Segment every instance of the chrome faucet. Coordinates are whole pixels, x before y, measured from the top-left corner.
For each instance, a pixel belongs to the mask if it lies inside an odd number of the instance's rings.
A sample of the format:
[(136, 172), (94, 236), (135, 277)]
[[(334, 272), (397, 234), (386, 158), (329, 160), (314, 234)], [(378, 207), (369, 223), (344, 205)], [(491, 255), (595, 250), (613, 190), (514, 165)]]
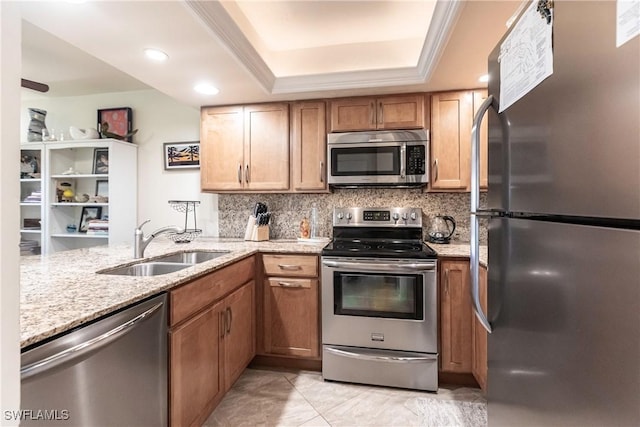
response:
[(143, 258), (145, 249), (152, 240), (159, 235), (164, 233), (173, 232), (178, 233), (182, 233), (186, 230), (180, 228), (176, 226), (168, 226), (162, 227), (152, 232), (149, 236), (145, 237), (142, 228), (146, 223), (150, 222), (150, 220), (146, 220), (137, 227), (134, 232), (134, 258)]

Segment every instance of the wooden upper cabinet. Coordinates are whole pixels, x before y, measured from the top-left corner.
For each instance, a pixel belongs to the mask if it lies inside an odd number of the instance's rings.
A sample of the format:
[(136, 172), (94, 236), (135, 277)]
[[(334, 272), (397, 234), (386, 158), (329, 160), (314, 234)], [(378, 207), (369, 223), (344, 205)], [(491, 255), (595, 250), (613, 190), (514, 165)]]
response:
[(201, 110), (201, 187), (203, 191), (237, 192), (242, 191), (272, 191), (289, 189), (289, 112), (287, 103), (268, 104), (228, 107), (206, 107)]
[[(432, 94), (431, 101), (431, 179), (429, 189), (439, 191), (470, 191), (471, 185), (471, 132), (476, 111), (487, 96), (487, 90), (476, 90), (474, 91), (461, 91)], [(488, 142), (487, 120), (485, 116), (480, 129), (480, 188), (485, 190), (488, 186), (487, 174)]]
[(472, 114), (473, 98), (471, 92), (464, 91), (460, 92), (438, 93), (431, 95), (431, 177), (430, 188), (437, 190), (465, 190), (469, 187), (470, 171), (470, 142), (472, 123)]
[[(480, 189), (488, 189), (488, 115), (485, 115), (481, 123), (480, 130)], [(480, 106), (488, 96), (488, 90), (475, 90), (473, 93), (473, 116), (475, 116)]]
[(410, 95), (402, 95), (382, 97), (365, 97), (336, 99), (330, 101), (330, 132), (358, 131), (388, 129), (408, 129), (425, 127), (425, 99), (423, 94), (412, 94)]
[(218, 108), (202, 108), (201, 113), (201, 131), (200, 154), (201, 188), (205, 191), (218, 191), (239, 190), (243, 188), (242, 170), (244, 163), (244, 123), (242, 107), (222, 107)]
[(472, 373), (472, 305), (470, 293), (469, 261), (443, 260), (440, 266), (440, 295), (441, 363), (441, 370), (445, 372), (462, 373)]
[(278, 103), (276, 104), (266, 104), (244, 107), (245, 143), (244, 149), (245, 167), (245, 190), (289, 190), (289, 112), (287, 103)]
[(319, 192), (328, 190), (326, 179), (326, 156), (327, 152), (326, 137), (326, 106), (324, 101), (295, 102), (291, 106), (290, 124), (291, 128), (291, 144), (292, 189), (299, 192)]

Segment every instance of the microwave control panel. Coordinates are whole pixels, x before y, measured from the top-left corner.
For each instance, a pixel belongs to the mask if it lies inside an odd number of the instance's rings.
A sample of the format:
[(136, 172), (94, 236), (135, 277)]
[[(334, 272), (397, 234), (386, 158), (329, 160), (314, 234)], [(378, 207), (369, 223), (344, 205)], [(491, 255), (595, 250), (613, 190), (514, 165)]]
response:
[(425, 145), (408, 145), (406, 148), (407, 153), (406, 166), (407, 175), (424, 175), (426, 172), (425, 167), (426, 167), (425, 163), (426, 155)]

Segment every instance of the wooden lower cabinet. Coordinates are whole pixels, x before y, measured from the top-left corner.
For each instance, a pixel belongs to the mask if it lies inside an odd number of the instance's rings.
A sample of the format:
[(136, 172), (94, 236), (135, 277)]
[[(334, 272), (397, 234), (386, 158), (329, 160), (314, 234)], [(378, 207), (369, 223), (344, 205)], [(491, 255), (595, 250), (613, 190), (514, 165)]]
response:
[(472, 373), (472, 327), (473, 313), (470, 289), (469, 260), (442, 260), (440, 266), (440, 359), (442, 372), (461, 373)]
[(319, 259), (317, 255), (305, 254), (263, 254), (262, 259), (262, 274), (258, 314), (260, 327), (257, 339), (259, 356), (253, 361), (259, 365), (321, 370), (320, 340), (319, 287)]
[(223, 302), (214, 305), (190, 319), (169, 333), (170, 351), (170, 420), (172, 426), (189, 426), (202, 424), (206, 419), (216, 403), (224, 393), (224, 385), (221, 360), (222, 354), (220, 337), (223, 332), (222, 318), (219, 314), (222, 312)]
[(229, 389), (241, 374), (245, 368), (251, 361), (255, 354), (255, 282), (251, 281), (240, 288), (225, 299), (224, 317), (225, 321), (224, 348), (224, 369), (225, 391)]
[[(488, 352), (488, 333), (474, 315), (472, 327), (473, 341), (473, 375), (480, 386), (482, 390), (486, 391), (487, 383), (488, 359), (487, 350)], [(487, 269), (481, 266), (479, 272), (479, 295), (480, 303), (484, 313), (487, 314)]]
[(318, 315), (318, 279), (275, 278), (267, 278), (264, 282), (264, 344), (266, 353), (284, 355), (315, 358), (319, 356)]
[(185, 285), (170, 291), (169, 370), (169, 411), (170, 425), (176, 427), (202, 425), (222, 398), (255, 356), (255, 279), (255, 257), (249, 257)]

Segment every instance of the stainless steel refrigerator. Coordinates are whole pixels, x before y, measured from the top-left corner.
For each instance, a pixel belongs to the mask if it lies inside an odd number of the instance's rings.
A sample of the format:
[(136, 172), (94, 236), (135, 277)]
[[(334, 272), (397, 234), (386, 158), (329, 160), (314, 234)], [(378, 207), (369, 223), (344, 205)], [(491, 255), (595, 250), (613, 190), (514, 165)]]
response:
[[(498, 114), (505, 97), (504, 85), (513, 83), (505, 73), (505, 42), (527, 12), (527, 7), (489, 56), (489, 97), (477, 114), (473, 133), (471, 270), (474, 306), (478, 307), (477, 254), (478, 220), (489, 223), (488, 313), (476, 309), (476, 316), (488, 326), (488, 426), (640, 426), (640, 37), (631, 30), (632, 37), (618, 47), (617, 36), (631, 27), (620, 15), (628, 6), (626, 19), (640, 19), (640, 5), (613, 1), (555, 1), (551, 4), (543, 1), (539, 18), (552, 28), (552, 73)], [(478, 168), (479, 122), (486, 116), (489, 124), (489, 185), (487, 206), (478, 207)]]

